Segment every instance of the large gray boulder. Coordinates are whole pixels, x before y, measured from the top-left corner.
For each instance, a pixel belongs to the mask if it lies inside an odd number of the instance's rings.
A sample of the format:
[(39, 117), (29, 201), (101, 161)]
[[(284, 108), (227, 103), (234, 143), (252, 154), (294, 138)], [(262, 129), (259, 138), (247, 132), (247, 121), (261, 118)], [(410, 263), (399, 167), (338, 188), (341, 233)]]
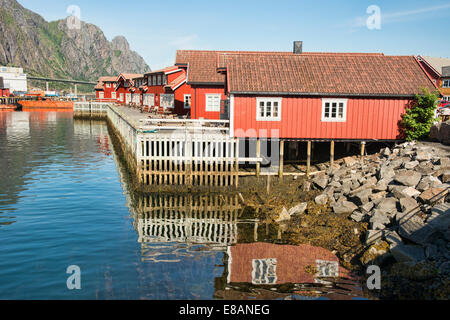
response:
[(337, 214), (341, 214), (350, 213), (350, 214), (357, 210), (358, 208), (354, 203), (347, 201), (339, 201), (332, 204), (333, 211)]
[(405, 186), (416, 187), (419, 183), (422, 177), (423, 176), (419, 173), (414, 171), (407, 170), (405, 171), (401, 171), (397, 173), (394, 177), (394, 180), (399, 183)]

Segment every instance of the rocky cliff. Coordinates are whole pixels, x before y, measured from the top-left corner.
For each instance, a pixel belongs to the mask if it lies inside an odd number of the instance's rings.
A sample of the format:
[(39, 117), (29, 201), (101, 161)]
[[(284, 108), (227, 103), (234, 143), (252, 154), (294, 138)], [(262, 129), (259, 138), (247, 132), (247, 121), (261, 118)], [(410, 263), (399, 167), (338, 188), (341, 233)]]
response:
[(0, 0), (0, 65), (23, 67), (30, 75), (87, 80), (94, 80), (103, 75), (113, 75), (121, 73), (141, 73), (150, 71), (149, 67), (141, 56), (135, 52), (130, 50), (127, 40), (121, 36), (116, 37), (112, 41), (108, 41), (101, 29), (92, 24), (81, 22), (81, 29), (68, 29), (67, 19), (51, 22), (47, 22), (39, 15), (23, 7), (16, 0)]

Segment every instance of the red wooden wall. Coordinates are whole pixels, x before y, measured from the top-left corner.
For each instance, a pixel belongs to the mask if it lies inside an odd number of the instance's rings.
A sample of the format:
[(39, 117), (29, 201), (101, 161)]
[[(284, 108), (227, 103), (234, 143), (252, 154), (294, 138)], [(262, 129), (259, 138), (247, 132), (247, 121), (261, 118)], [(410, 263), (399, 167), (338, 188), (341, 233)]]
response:
[(221, 100), (227, 99), (227, 98), (224, 92), (225, 91), (223, 86), (192, 86), (191, 92), (192, 98), (192, 104), (191, 119), (197, 119), (202, 118), (212, 120), (220, 120), (220, 112), (209, 112), (205, 110), (206, 104), (206, 94), (221, 94)]
[[(271, 137), (277, 137), (276, 134), (271, 134), (271, 129), (278, 130), (280, 138), (319, 139), (370, 140), (374, 139), (385, 140), (395, 140), (400, 139), (399, 121), (407, 106), (410, 101), (405, 99), (374, 99), (354, 98), (348, 99), (347, 108), (347, 122), (322, 122), (322, 98), (292, 97), (283, 97), (281, 111), (281, 121), (256, 121), (256, 97), (250, 96), (234, 96), (234, 128), (235, 136), (242, 138), (246, 137), (251, 138), (260, 137), (264, 138)], [(268, 132), (260, 131), (266, 128)]]

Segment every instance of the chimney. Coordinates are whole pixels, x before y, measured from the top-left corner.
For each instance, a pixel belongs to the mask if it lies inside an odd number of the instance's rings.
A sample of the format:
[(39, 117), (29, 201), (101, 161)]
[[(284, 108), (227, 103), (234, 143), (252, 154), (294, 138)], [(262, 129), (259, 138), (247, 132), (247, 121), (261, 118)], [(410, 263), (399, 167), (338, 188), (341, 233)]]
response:
[(294, 48), (293, 53), (296, 54), (302, 54), (303, 52), (303, 41), (294, 41)]

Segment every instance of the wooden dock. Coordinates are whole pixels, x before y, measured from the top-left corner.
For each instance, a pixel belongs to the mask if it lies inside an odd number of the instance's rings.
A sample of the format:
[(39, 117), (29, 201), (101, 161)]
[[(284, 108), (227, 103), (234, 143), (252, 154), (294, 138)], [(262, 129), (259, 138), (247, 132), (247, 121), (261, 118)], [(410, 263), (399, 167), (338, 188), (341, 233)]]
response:
[(239, 139), (230, 137), (229, 121), (151, 118), (148, 113), (144, 114), (135, 109), (127, 108), (105, 103), (74, 103), (74, 117), (105, 117), (120, 144), (124, 160), (127, 162), (128, 168), (135, 176), (141, 185), (149, 188), (161, 186), (193, 186), (202, 188), (217, 187), (230, 187), (237, 188), (239, 184), (239, 161), (258, 161), (258, 159), (239, 158)]

